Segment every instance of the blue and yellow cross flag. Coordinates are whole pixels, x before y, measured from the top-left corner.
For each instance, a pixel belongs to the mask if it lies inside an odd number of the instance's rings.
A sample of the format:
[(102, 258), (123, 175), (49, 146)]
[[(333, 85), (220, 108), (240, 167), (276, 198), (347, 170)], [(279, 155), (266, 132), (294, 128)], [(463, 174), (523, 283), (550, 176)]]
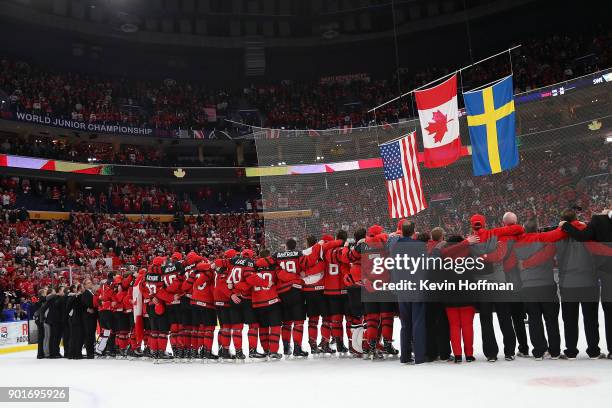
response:
[(500, 80), (491, 86), (483, 89), (463, 93), (467, 116), (467, 121), (472, 147), (472, 158), (474, 175), (478, 176), (499, 173), (517, 166), (519, 162), (519, 157), (516, 139), (515, 122), (515, 110), (514, 106), (512, 77), (509, 76)]

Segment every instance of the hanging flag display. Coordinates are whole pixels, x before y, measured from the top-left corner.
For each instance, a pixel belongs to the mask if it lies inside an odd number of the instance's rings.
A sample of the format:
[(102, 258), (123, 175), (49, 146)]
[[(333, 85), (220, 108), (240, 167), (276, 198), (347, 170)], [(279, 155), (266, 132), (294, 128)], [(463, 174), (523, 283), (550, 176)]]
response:
[(280, 137), (281, 130), (279, 129), (266, 129), (265, 132), (265, 138), (268, 139), (276, 139)]
[(415, 91), (415, 95), (423, 139), (424, 153), (424, 166), (430, 168), (447, 166), (461, 157), (461, 141), (459, 135), (459, 128), (457, 94), (457, 75), (455, 74), (444, 82), (431, 88)]
[(352, 133), (353, 128), (352, 127), (352, 123), (350, 123), (348, 124), (342, 125), (339, 129), (340, 134), (348, 134)]
[(515, 113), (512, 77), (509, 76), (484, 89), (464, 93), (464, 100), (466, 108), (468, 126), (472, 148), (472, 155), (473, 171), (475, 176), (495, 174), (512, 168), (518, 165), (519, 159), (515, 126)]
[(416, 133), (414, 132), (398, 140), (383, 144), (380, 148), (384, 169), (384, 177), (386, 181), (386, 185), (389, 216), (392, 218), (402, 218), (414, 215), (423, 210), (427, 207), (421, 182), (420, 171), (418, 167), (418, 163), (416, 145)]

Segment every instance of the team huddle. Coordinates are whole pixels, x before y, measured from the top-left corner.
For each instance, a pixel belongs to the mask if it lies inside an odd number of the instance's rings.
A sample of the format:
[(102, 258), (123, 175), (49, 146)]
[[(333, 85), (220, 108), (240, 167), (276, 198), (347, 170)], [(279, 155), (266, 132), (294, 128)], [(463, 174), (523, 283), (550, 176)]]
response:
[[(137, 272), (127, 268), (101, 285), (95, 294), (94, 303), (98, 305), (101, 334), (96, 349), (99, 356), (118, 355), (134, 358), (144, 356), (159, 360), (175, 359), (232, 360), (245, 360), (247, 356), (243, 350), (243, 331), (248, 325), (248, 358), (278, 360), (283, 357), (279, 352), (281, 341), (284, 355), (299, 358), (309, 357), (302, 347), (306, 318), (308, 319), (307, 332), (310, 354), (366, 356), (377, 359), (399, 354), (392, 344), (393, 322), (398, 306), (394, 303), (361, 303), (359, 270), (360, 246), (349, 247), (346, 231), (339, 231), (336, 238), (327, 235), (317, 242), (314, 237), (307, 237), (307, 249), (300, 251), (294, 238), (286, 241), (286, 250), (272, 254), (262, 249), (257, 257), (251, 249), (225, 251), (222, 257), (212, 260), (191, 252), (185, 256), (177, 252), (168, 257), (155, 256), (150, 266)], [(143, 334), (139, 336), (137, 325), (132, 317), (140, 295), (142, 300)], [(366, 324), (363, 343), (353, 348), (352, 331), (363, 327), (365, 314)], [(217, 324), (218, 355), (213, 354), (213, 342)], [(381, 234), (383, 229), (375, 225), (368, 232), (373, 236)], [(169, 338), (172, 354), (166, 352)], [(348, 339), (348, 347), (344, 344), (345, 334)], [(140, 336), (145, 349), (141, 352)], [(229, 352), (232, 342), (235, 353)]]
[[(98, 356), (148, 357), (157, 361), (174, 359), (211, 361), (280, 360), (283, 356), (297, 358), (334, 355), (360, 357), (376, 361), (400, 355), (393, 345), (394, 318), (399, 315), (402, 327), (400, 334), (401, 363), (418, 363), (429, 361), (474, 361), (474, 315), (479, 312), (484, 356), (488, 361), (495, 362), (499, 351), (492, 317), (495, 312), (503, 340), (503, 353), (507, 361), (530, 354), (525, 324), (528, 315), (532, 354), (537, 361), (545, 358), (574, 360), (578, 354), (579, 314), (582, 309), (588, 356), (592, 359), (605, 358), (600, 349), (598, 316), (600, 300), (606, 317), (606, 335), (610, 360), (612, 331), (608, 318), (612, 313), (610, 269), (612, 249), (602, 242), (594, 242), (594, 227), (577, 221), (574, 210), (565, 210), (558, 228), (548, 232), (538, 232), (536, 221), (530, 220), (521, 227), (513, 213), (505, 213), (502, 227), (487, 229), (485, 217), (477, 214), (471, 217), (472, 233), (466, 237), (446, 234), (439, 226), (428, 233), (417, 233), (413, 221), (401, 220), (396, 231), (388, 234), (378, 225), (356, 230), (353, 239), (348, 239), (346, 230), (339, 230), (335, 238), (325, 234), (319, 241), (313, 235), (306, 238), (305, 249), (299, 250), (295, 239), (286, 240), (285, 250), (271, 254), (268, 250), (230, 249), (214, 260), (193, 252), (154, 257), (147, 269), (126, 268), (100, 285), (93, 298), (98, 313), (101, 332), (96, 348)], [(441, 258), (481, 257), (486, 265), (479, 277), (490, 282), (516, 282), (515, 299), (444, 299), (433, 301), (406, 301), (393, 297), (363, 296), (374, 292), (373, 283), (376, 279), (388, 280), (392, 270), (373, 276), (372, 260), (396, 253), (402, 241), (422, 246), (422, 253)], [(610, 223), (609, 215), (595, 215), (592, 222)], [(561, 350), (560, 310), (566, 349)], [(245, 354), (242, 335), (246, 326), (248, 342)], [(302, 348), (305, 329), (309, 353)], [(218, 353), (212, 353), (216, 330)], [(166, 351), (169, 340), (172, 354)]]

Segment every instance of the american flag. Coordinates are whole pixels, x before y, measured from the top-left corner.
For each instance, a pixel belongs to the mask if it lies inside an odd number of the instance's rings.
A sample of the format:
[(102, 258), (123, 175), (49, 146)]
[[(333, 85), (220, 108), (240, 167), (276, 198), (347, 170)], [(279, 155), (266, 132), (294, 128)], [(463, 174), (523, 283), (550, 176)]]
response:
[(350, 134), (352, 131), (352, 123), (343, 125), (339, 128), (340, 132), (340, 134), (345, 134), (343, 135)]
[(268, 139), (275, 139), (280, 137), (280, 133), (281, 133), (280, 129), (266, 129), (265, 138)]
[(380, 145), (381, 156), (383, 161), (384, 175), (386, 182), (389, 214), (391, 218), (402, 218), (414, 215), (428, 207), (427, 206), (422, 187), (416, 147), (416, 133), (413, 132), (398, 140)]

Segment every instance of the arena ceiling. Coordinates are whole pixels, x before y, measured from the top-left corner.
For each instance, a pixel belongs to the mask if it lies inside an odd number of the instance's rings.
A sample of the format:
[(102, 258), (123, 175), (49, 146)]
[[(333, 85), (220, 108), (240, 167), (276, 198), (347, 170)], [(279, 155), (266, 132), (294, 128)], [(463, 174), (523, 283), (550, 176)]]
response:
[(292, 46), (316, 46), (321, 44), (373, 39), (392, 35), (394, 21), (399, 34), (412, 32), (455, 23), (470, 18), (476, 18), (514, 8), (535, 0), (314, 0), (310, 1), (298, 0), (0, 0), (0, 16), (51, 28), (157, 44), (174, 44), (223, 48), (241, 48), (254, 38), (265, 41), (265, 47)]

